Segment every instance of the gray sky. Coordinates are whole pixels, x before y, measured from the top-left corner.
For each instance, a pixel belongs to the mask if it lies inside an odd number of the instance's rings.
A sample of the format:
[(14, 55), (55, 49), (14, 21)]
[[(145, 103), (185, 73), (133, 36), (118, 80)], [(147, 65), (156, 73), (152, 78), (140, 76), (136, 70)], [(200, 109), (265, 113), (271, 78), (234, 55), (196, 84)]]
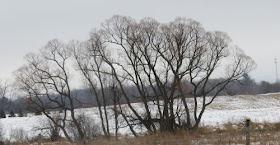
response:
[(276, 78), (275, 73), (275, 69), (274, 58), (278, 58), (280, 65), (280, 0), (274, 0), (203, 0), (137, 0), (102, 0), (97, 1), (91, 0), (0, 0), (0, 79), (6, 79), (12, 76), (11, 73), (24, 64), (23, 56), (30, 52), (35, 52), (46, 44), (50, 39), (57, 38), (66, 41), (73, 39), (85, 40), (88, 36), (89, 31), (93, 28), (99, 27), (102, 22), (114, 15), (118, 14), (132, 17), (138, 20), (144, 17), (152, 17), (161, 22), (168, 22), (179, 16), (190, 18), (200, 21), (207, 30), (218, 30), (227, 32), (235, 44), (239, 46), (250, 56), (255, 60), (258, 66), (250, 75), (258, 81), (264, 80), (274, 82)]

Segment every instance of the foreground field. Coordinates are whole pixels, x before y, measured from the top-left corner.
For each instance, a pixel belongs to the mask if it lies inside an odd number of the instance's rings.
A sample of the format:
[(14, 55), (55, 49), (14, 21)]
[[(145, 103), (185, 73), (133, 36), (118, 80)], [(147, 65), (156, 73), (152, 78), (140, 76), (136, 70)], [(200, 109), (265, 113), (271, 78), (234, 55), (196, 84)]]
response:
[[(245, 132), (243, 123), (245, 118), (249, 118), (254, 122), (255, 126), (253, 134), (255, 135), (254, 140), (255, 143), (265, 144), (269, 141), (277, 141), (278, 143), (280, 125), (277, 124), (280, 122), (280, 94), (263, 94), (265, 95), (241, 96), (221, 96), (216, 99), (213, 104), (211, 104), (203, 116), (200, 130), (191, 134), (183, 132), (181, 134), (177, 133), (176, 136), (165, 134), (159, 134), (158, 138), (161, 144), (203, 144), (209, 142), (210, 140), (215, 141), (211, 144), (240, 143), (244, 142), (244, 138)], [(0, 119), (0, 122), (4, 129), (4, 137), (6, 140), (13, 141), (19, 140), (19, 134), (24, 134), (21, 138), (25, 138), (28, 140), (33, 140), (40, 133), (44, 135), (43, 131), (37, 129), (43, 124), (46, 119), (44, 116), (31, 116), (29, 117)], [(120, 143), (124, 138), (126, 143), (134, 142), (135, 138), (126, 138), (126, 134), (130, 133), (128, 128), (121, 128), (119, 131), (123, 139), (121, 139), (116, 143), (112, 141), (108, 142), (105, 140), (96, 140), (95, 143), (99, 144), (123, 144), (125, 143)], [(98, 123), (98, 114), (96, 108), (88, 108), (86, 109), (77, 109), (77, 112), (84, 113)], [(153, 144), (153, 135), (143, 135), (135, 144)], [(134, 105), (141, 109), (141, 104), (135, 103)], [(140, 129), (136, 132), (145, 132)], [(113, 119), (111, 119), (112, 123), (113, 126)], [(190, 98), (188, 101), (192, 101)], [(263, 140), (263, 142), (259, 141)]]
[[(155, 135), (150, 135), (144, 134), (138, 138), (134, 138), (129, 136), (123, 135), (117, 140), (113, 138), (109, 140), (106, 139), (101, 136), (93, 140), (85, 140), (85, 142), (77, 142), (71, 143), (66, 140), (62, 138), (55, 142), (45, 139), (41, 141), (44, 145), (68, 145), (72, 144), (79, 145), (132, 145), (190, 145), (243, 145), (246, 143), (245, 137), (245, 133), (244, 124), (233, 124), (229, 122), (221, 126), (223, 129), (219, 127), (202, 127), (195, 131), (190, 133), (184, 131), (180, 131), (175, 134), (167, 133), (159, 133)], [(251, 145), (276, 145), (280, 144), (280, 123), (271, 123), (265, 122), (263, 123), (252, 123), (251, 140), (250, 139)], [(29, 141), (15, 142), (6, 142), (7, 145), (19, 144), (26, 145), (37, 145), (38, 139), (34, 139)]]

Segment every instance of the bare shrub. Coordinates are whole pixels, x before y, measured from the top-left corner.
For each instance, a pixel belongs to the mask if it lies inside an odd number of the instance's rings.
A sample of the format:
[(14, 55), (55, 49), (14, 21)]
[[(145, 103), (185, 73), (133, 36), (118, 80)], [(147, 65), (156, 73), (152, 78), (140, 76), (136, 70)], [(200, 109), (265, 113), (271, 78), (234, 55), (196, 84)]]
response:
[(0, 121), (0, 145), (3, 143), (4, 139), (4, 130), (2, 125)]
[(60, 128), (53, 123), (54, 122), (48, 121), (49, 129), (48, 135), (51, 141), (56, 141), (60, 136)]
[[(43, 121), (41, 126), (37, 128), (39, 129), (36, 130), (41, 130), (43, 135), (46, 135), (44, 136), (52, 141), (56, 141), (61, 137), (60, 132), (61, 132), (61, 128), (57, 125), (53, 123), (54, 122), (49, 119)], [(59, 115), (53, 117), (56, 123), (61, 124), (61, 120)]]
[(18, 143), (25, 143), (23, 142), (28, 141), (28, 134), (27, 132), (22, 129), (24, 128), (20, 128), (16, 129), (11, 129), (10, 136), (10, 141)]
[[(88, 139), (93, 139), (97, 136), (101, 134), (101, 130), (99, 125), (95, 123), (93, 119), (87, 116), (83, 113), (77, 116), (77, 120), (83, 132)], [(72, 139), (77, 140), (81, 140), (81, 139), (78, 132), (77, 128), (73, 125), (73, 122), (70, 122), (67, 127), (68, 132)]]

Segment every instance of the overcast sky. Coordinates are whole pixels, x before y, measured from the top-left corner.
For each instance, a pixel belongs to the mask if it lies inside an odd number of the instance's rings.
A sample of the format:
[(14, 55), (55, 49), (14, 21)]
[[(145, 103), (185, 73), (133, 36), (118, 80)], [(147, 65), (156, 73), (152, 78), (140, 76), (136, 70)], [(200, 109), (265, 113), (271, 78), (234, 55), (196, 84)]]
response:
[(200, 21), (207, 30), (218, 30), (227, 32), (235, 44), (242, 48), (245, 52), (255, 60), (258, 66), (250, 75), (257, 81), (264, 80), (274, 82), (276, 78), (274, 58), (278, 59), (280, 65), (280, 0), (274, 0), (214, 0), (137, 0), (101, 0), (97, 1), (91, 0), (0, 0), (0, 79), (6, 79), (10, 78), (13, 71), (24, 64), (24, 55), (30, 52), (35, 52), (46, 44), (50, 39), (57, 38), (66, 41), (73, 39), (83, 40), (87, 39), (89, 31), (93, 28), (98, 28), (103, 21), (116, 14), (130, 16), (138, 20), (144, 17), (152, 17), (161, 22), (168, 22), (179, 16), (190, 18)]

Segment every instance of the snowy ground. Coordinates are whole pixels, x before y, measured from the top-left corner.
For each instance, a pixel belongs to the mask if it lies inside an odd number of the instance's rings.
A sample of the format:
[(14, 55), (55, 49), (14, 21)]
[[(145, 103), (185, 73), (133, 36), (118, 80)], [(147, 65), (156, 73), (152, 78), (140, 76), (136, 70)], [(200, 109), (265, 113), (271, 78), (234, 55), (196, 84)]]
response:
[[(265, 122), (263, 121), (272, 122), (280, 122), (280, 94), (264, 94), (266, 95), (243, 96), (221, 96), (216, 99), (208, 108), (205, 112), (202, 119), (202, 125), (208, 125), (215, 126), (220, 125), (224, 123), (230, 122), (237, 123), (243, 121), (248, 117), (255, 122)], [(23, 133), (30, 138), (35, 136), (39, 134), (41, 130), (37, 130), (36, 127), (39, 127), (47, 118), (43, 116), (31, 116), (29, 117), (25, 117), (17, 118), (19, 117), (12, 118), (8, 118), (0, 119), (0, 123), (4, 129), (5, 133), (4, 134), (5, 139), (12, 140), (16, 140), (16, 133)], [(84, 112), (88, 116), (90, 116), (94, 118), (98, 118), (97, 109), (95, 108), (89, 108), (85, 109), (78, 109), (79, 112)], [(128, 133), (128, 128), (124, 128), (120, 129), (120, 133)], [(140, 109), (142, 105), (136, 102), (135, 106)], [(113, 119), (110, 120), (113, 127)]]

